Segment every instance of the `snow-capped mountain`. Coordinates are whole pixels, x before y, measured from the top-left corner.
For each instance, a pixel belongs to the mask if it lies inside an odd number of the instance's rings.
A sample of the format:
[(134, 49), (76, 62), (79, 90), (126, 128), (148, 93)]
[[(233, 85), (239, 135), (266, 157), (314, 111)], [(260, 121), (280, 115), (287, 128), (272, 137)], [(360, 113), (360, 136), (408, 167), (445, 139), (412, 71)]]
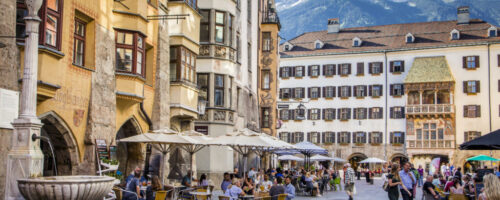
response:
[(456, 11), (457, 7), (465, 5), (470, 7), (471, 18), (479, 18), (495, 25), (500, 25), (500, 0), (276, 0), (276, 5), (282, 26), (280, 34), (286, 41), (306, 32), (322, 30), (326, 30), (327, 19), (340, 17), (341, 27), (353, 27), (392, 24), (431, 21), (456, 20)]

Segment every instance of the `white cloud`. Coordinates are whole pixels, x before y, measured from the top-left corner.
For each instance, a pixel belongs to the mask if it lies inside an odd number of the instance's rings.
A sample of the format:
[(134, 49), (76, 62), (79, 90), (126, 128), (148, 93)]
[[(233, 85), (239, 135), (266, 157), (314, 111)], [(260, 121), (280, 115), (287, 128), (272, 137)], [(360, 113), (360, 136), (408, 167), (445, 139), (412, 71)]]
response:
[(412, 7), (416, 7), (416, 3), (414, 2), (408, 2), (408, 6)]
[(409, 0), (391, 0), (392, 2), (401, 3), (407, 2)]
[(455, 2), (455, 0), (441, 0), (446, 3), (450, 3)]

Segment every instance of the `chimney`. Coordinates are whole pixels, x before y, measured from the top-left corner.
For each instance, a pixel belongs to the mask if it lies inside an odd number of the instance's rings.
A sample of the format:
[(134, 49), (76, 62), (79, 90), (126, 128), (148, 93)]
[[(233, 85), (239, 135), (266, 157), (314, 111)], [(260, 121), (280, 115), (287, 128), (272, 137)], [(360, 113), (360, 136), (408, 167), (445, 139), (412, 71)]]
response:
[(331, 18), (333, 19), (328, 19), (328, 33), (338, 33), (340, 31), (340, 27), (339, 18)]
[(470, 20), (469, 6), (462, 6), (457, 8), (457, 23), (460, 24), (469, 24)]

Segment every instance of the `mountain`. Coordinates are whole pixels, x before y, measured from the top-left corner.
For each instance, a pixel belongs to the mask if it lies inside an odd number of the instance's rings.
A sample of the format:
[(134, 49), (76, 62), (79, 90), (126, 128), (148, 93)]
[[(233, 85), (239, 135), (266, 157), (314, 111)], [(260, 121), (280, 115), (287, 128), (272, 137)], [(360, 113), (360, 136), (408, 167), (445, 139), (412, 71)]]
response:
[(289, 40), (305, 32), (324, 30), (327, 28), (327, 19), (332, 18), (340, 18), (341, 26), (345, 28), (352, 27), (406, 23), (430, 21), (435, 21), (456, 20), (456, 9), (460, 6), (466, 5), (470, 7), (470, 14), (471, 18), (479, 18), (497, 26), (500, 25), (500, 0), (276, 0), (276, 5), (282, 28), (280, 34), (284, 39), (284, 41)]

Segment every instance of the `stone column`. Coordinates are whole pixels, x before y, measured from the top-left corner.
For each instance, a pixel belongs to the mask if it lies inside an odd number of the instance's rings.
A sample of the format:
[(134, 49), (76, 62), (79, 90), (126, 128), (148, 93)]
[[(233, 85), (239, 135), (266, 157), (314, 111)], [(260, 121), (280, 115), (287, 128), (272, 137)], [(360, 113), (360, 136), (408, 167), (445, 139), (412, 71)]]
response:
[(421, 90), (419, 90), (419, 104), (422, 105), (423, 99), (423, 91)]
[(450, 105), (453, 105), (454, 104), (453, 97), (453, 93), (454, 92), (450, 91), (450, 98), (449, 96), (450, 100)]
[(434, 90), (434, 104), (438, 104), (437, 100), (437, 96), (438, 90)]
[(39, 136), (42, 125), (41, 121), (36, 117), (36, 110), (38, 58), (38, 36), (40, 19), (37, 14), (43, 1), (41, 0), (31, 0), (25, 2), (28, 9), (28, 15), (24, 19), (26, 22), (26, 32), (27, 36), (25, 45), (24, 68), (20, 104), (20, 108), (19, 117), (13, 121), (14, 133), (12, 139), (12, 148), (8, 153), (5, 200), (18, 199), (24, 199), (17, 188), (17, 179), (27, 178), (41, 176), (43, 171), (43, 155), (40, 148), (38, 140), (34, 141), (32, 139), (33, 135)]

